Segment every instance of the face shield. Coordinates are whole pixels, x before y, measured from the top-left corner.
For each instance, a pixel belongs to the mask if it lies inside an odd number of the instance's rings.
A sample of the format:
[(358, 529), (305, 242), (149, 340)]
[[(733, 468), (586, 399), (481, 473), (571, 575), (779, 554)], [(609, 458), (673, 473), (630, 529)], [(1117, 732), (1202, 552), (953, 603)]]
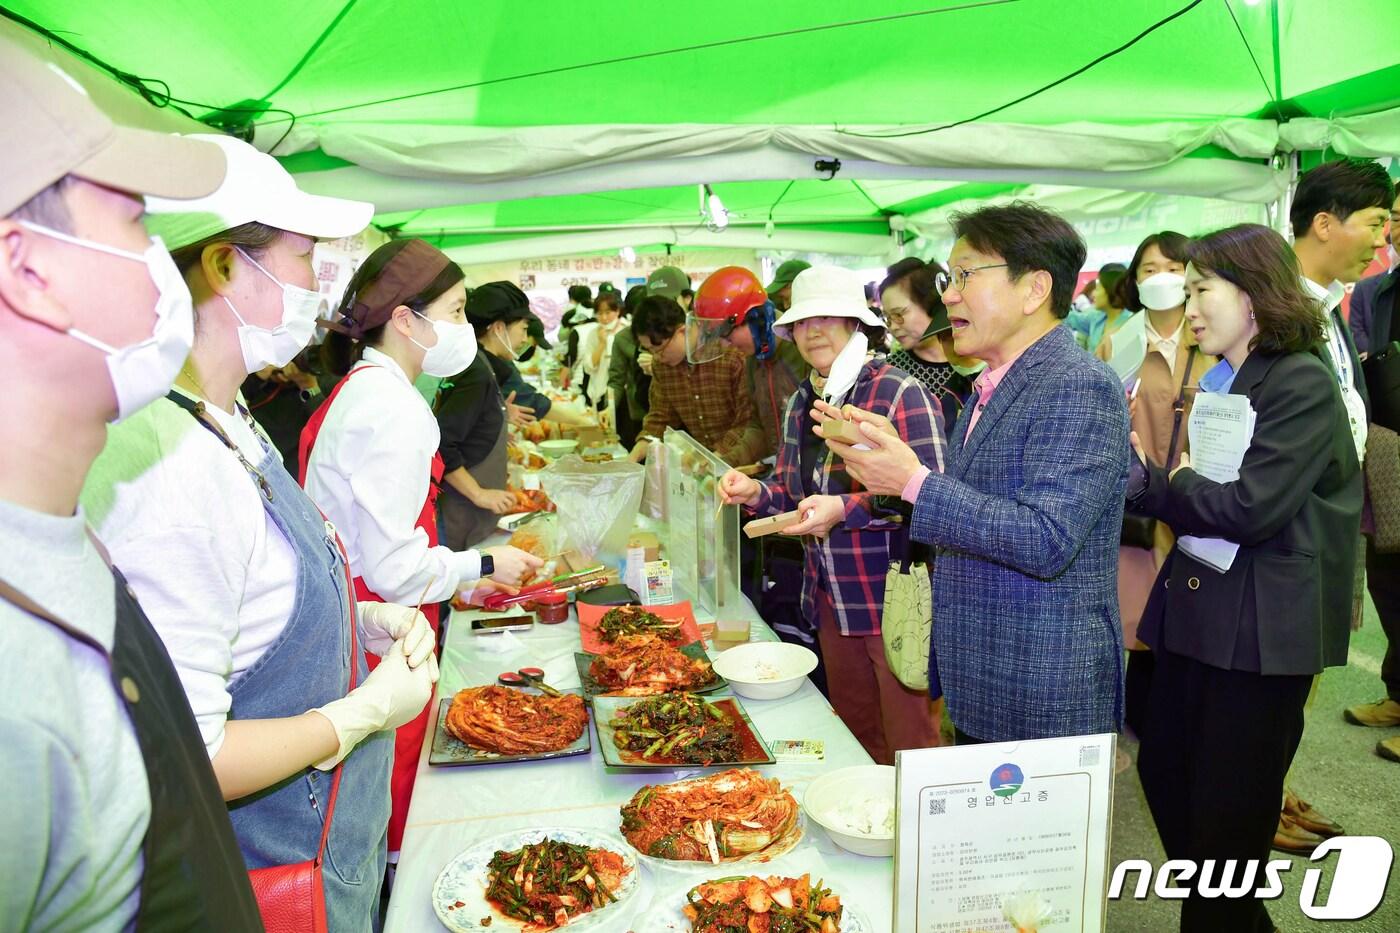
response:
[(687, 360), (692, 364), (711, 362), (720, 358), (728, 346), (727, 339), (734, 329), (734, 323), (729, 319), (713, 319), (697, 317), (693, 312), (688, 312), (685, 327)]

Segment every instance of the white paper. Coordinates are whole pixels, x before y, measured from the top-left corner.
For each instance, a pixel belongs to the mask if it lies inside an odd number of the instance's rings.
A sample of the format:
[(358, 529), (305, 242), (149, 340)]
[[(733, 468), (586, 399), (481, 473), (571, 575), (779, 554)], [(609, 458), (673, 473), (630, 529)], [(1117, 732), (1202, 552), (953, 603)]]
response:
[(969, 930), (1006, 930), (1002, 906), (1019, 895), (1041, 902), (1051, 919), (1044, 927), (1062, 931), (1099, 931), (1104, 922), (1116, 736), (1106, 734), (983, 745), (897, 752), (897, 831), (895, 925), (896, 933), (965, 933)]
[(1111, 352), (1109, 364), (1118, 376), (1125, 387), (1130, 386), (1135, 380), (1145, 358), (1147, 350), (1147, 343), (1145, 329), (1145, 312), (1139, 312), (1131, 317), (1110, 335)]
[[(1256, 414), (1246, 396), (1220, 393), (1201, 393), (1196, 396), (1188, 426), (1191, 469), (1208, 479), (1220, 483), (1237, 481), (1242, 461), (1252, 441), (1255, 426)], [(1187, 535), (1177, 539), (1181, 549), (1197, 560), (1222, 573), (1231, 569), (1240, 545), (1223, 538), (1206, 538)]]

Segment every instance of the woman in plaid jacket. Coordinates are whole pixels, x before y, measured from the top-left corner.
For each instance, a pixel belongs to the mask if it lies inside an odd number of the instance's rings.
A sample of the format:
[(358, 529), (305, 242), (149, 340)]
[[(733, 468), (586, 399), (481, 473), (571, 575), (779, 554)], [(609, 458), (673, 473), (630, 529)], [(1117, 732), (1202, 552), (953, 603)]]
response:
[[(805, 555), (802, 600), (804, 614), (818, 621), (818, 639), (826, 667), (833, 707), (876, 762), (890, 764), (897, 749), (939, 745), (938, 721), (928, 694), (903, 688), (886, 664), (880, 626), (886, 576), (892, 554), (898, 559), (907, 543), (908, 510), (903, 503), (864, 492), (813, 430), (812, 405), (822, 396), (835, 359), (861, 327), (879, 328), (882, 322), (866, 306), (863, 285), (854, 273), (834, 267), (814, 267), (795, 278), (791, 308), (775, 324), (792, 328), (793, 340), (814, 371), (789, 401), (784, 420), (784, 435), (773, 476), (762, 483), (731, 470), (721, 481), (728, 502), (740, 502), (757, 517), (797, 510), (805, 517), (785, 533), (804, 536)], [(941, 411), (915, 378), (878, 358), (866, 359), (844, 402), (888, 417), (929, 468), (941, 471), (945, 454)]]

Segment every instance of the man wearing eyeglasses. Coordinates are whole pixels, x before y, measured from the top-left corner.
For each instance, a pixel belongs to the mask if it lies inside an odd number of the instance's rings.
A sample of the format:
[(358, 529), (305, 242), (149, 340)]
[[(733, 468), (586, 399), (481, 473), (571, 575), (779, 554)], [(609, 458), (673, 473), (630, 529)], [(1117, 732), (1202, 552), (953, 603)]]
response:
[[(948, 273), (939, 276), (938, 288), (950, 316), (956, 353), (986, 360), (987, 368), (974, 383), (975, 396), (952, 431), (945, 474), (931, 473), (881, 418), (847, 409), (860, 425), (870, 451), (828, 440), (859, 481), (872, 492), (901, 496), (913, 504), (912, 538), (935, 546), (933, 651), (959, 744), (1118, 731), (1122, 720), (1123, 649), (1116, 596), (1117, 555), (1128, 466), (1128, 411), (1120, 382), (1109, 368), (1084, 352), (1061, 322), (1068, 312), (1086, 247), (1066, 221), (1032, 204), (1020, 202), (957, 216)], [(819, 417), (843, 414), (819, 403)]]
[(692, 364), (687, 357), (687, 330), (685, 313), (671, 296), (650, 294), (636, 309), (631, 328), (639, 347), (653, 357), (649, 408), (636, 443), (629, 455), (632, 462), (644, 462), (651, 439), (661, 440), (667, 427), (686, 430), (695, 440), (731, 465), (752, 464), (758, 441), (747, 432), (752, 416), (752, 405), (745, 377), (744, 358), (733, 348), (726, 348), (718, 359)]

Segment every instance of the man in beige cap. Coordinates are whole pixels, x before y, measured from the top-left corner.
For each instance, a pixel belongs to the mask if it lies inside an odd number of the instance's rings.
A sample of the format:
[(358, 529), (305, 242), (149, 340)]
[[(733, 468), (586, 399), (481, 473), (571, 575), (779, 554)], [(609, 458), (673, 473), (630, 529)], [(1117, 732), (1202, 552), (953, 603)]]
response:
[(158, 925), (174, 929), (261, 929), (258, 910), (198, 731), (167, 653), (119, 575), (110, 570), (87, 530), (77, 500), (90, 465), (104, 445), (107, 423), (127, 416), (167, 392), (192, 343), (191, 297), (162, 243), (150, 240), (142, 224), (143, 194), (190, 199), (213, 191), (225, 176), (225, 155), (213, 145), (116, 127), (90, 101), (74, 79), (0, 38), (0, 148), (6, 169), (0, 174), (0, 447), (7, 459), (0, 473), (0, 748), (0, 785), (13, 790), (0, 801), (0, 898), (6, 928), (112, 930)]

